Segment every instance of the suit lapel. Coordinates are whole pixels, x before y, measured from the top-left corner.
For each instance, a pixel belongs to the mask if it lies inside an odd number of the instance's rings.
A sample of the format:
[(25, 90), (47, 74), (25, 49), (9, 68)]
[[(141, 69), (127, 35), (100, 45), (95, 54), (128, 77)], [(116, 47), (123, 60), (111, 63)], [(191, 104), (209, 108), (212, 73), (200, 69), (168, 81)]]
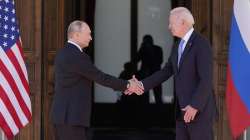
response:
[[(193, 42), (193, 38), (194, 39), (196, 35), (195, 31), (193, 31), (193, 32), (187, 43), (183, 53), (180, 60), (179, 69), (180, 69), (182, 65), (184, 60), (185, 60), (185, 58), (190, 50), (192, 46)], [(177, 63), (176, 64), (177, 66)]]

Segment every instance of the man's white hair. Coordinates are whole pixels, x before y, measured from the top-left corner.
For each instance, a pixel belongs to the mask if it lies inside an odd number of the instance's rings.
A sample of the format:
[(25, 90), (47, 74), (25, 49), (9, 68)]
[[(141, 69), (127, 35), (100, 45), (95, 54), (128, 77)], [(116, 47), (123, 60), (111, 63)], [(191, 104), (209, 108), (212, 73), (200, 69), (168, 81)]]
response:
[(67, 36), (69, 40), (71, 38), (73, 33), (77, 32), (81, 32), (84, 28), (86, 24), (87, 25), (84, 21), (76, 20), (72, 22), (71, 22), (69, 26), (67, 32)]
[(194, 19), (193, 15), (191, 13), (187, 8), (183, 7), (178, 7), (173, 9), (172, 9), (170, 13), (170, 15), (173, 15), (178, 17), (176, 18), (182, 19), (187, 22), (190, 26), (193, 26), (195, 22)]

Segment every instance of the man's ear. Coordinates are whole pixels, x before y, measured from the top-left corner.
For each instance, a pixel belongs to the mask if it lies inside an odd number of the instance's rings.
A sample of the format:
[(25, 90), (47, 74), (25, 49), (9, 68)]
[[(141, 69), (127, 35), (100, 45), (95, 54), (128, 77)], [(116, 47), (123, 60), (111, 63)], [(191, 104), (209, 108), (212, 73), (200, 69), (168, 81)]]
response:
[(75, 32), (74, 36), (77, 37), (79, 37), (79, 33), (77, 32)]

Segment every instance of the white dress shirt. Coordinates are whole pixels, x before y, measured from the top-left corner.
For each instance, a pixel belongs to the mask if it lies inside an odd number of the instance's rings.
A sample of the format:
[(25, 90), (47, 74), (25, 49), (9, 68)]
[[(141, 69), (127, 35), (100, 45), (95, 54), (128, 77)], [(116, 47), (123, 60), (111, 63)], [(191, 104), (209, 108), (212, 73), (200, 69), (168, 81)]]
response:
[(80, 46), (76, 43), (70, 40), (67, 41), (67, 42), (72, 44), (76, 46), (82, 53), (83, 51)]
[(183, 44), (182, 50), (183, 48), (182, 52), (183, 52), (189, 39), (191, 36), (194, 30), (193, 26), (184, 36), (182, 39), (185, 41)]

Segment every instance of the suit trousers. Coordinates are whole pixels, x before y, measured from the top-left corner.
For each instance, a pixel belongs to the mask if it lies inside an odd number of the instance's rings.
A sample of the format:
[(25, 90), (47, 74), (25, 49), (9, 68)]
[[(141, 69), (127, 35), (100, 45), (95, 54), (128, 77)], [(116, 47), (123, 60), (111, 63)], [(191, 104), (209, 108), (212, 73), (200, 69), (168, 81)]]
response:
[(56, 123), (55, 128), (55, 140), (88, 140), (88, 136), (89, 137), (87, 128), (83, 126), (78, 126), (62, 124), (58, 125)]
[(213, 140), (213, 121), (195, 121), (190, 123), (186, 123), (183, 121), (176, 120), (176, 140)]

